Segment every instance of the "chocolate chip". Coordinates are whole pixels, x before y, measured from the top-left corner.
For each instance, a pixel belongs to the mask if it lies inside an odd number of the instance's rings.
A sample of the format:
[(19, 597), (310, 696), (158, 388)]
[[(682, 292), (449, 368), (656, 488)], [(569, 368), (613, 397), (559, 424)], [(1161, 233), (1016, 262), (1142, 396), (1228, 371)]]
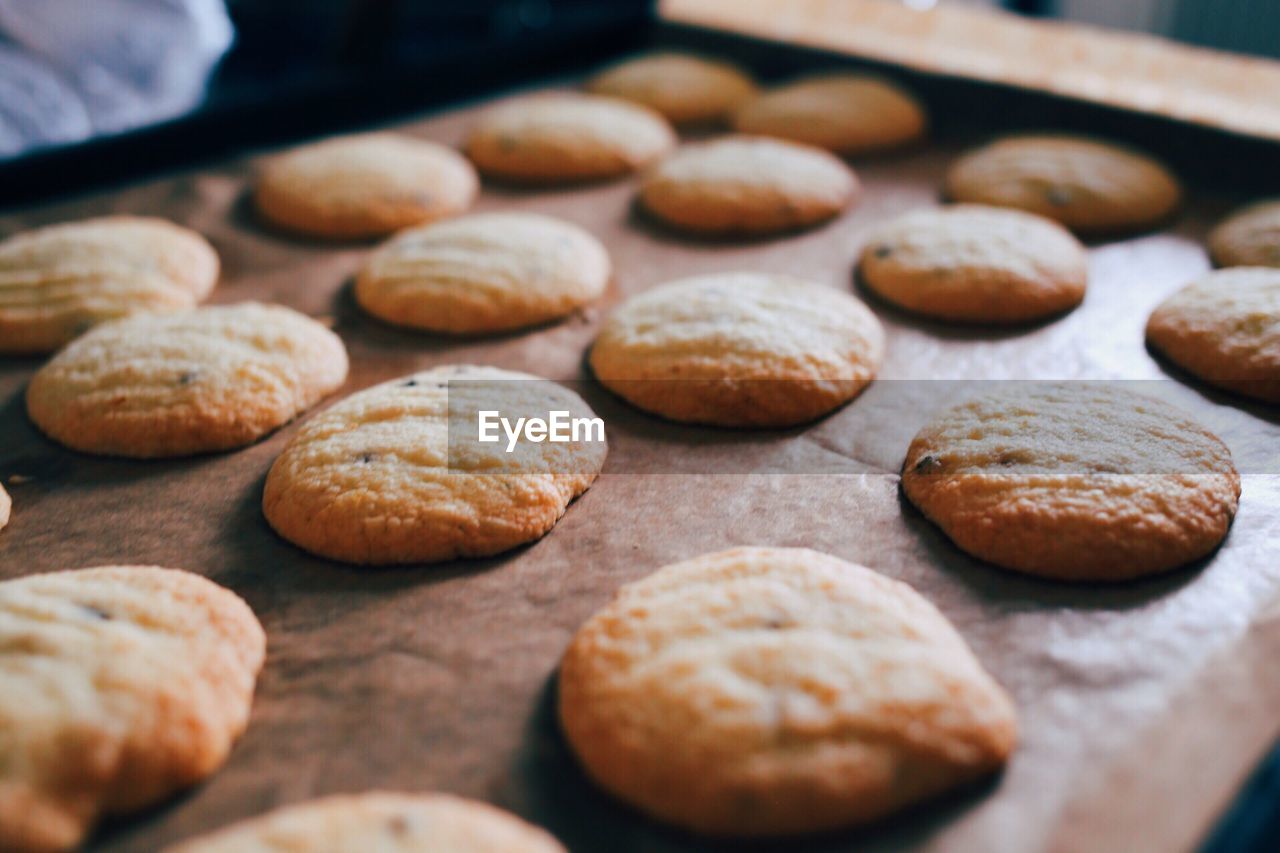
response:
[(186, 371), (179, 375), (177, 381), (179, 385), (184, 386), (190, 385), (192, 383), (198, 378), (198, 371)]
[(1071, 203), (1072, 195), (1069, 189), (1061, 187), (1055, 186), (1046, 189), (1046, 198), (1051, 205), (1058, 206), (1063, 206)]
[(914, 472), (918, 474), (925, 474), (932, 473), (942, 468), (942, 462), (936, 458), (930, 455), (926, 455), (919, 460), (914, 467)]
[(373, 462), (377, 457), (376, 453), (368, 452), (361, 454), (357, 457), (357, 461), (363, 464), (368, 464)]
[(83, 604), (78, 605), (85, 614), (95, 619), (102, 621), (106, 621), (112, 618), (109, 613), (91, 605)]
[(884, 244), (880, 244), (874, 250), (874, 256), (877, 258), (882, 259), (889, 256), (893, 253), (893, 249), (891, 246)]
[(402, 387), (415, 387), (419, 384), (416, 379), (411, 379), (402, 383)]

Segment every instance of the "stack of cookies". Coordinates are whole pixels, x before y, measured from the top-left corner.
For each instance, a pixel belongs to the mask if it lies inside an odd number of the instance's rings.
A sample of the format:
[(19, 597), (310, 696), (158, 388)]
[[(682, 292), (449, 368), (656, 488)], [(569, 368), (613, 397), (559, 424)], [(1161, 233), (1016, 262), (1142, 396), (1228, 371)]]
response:
[[(388, 131), (330, 139), (271, 158), (252, 190), (262, 229), (322, 243), (385, 240), (362, 257), (352, 290), (360, 312), (448, 348), (480, 336), (522, 334), (588, 314), (619, 273), (607, 247), (584, 226), (526, 210), (469, 213), (484, 179), (519, 194), (635, 176), (636, 222), (669, 238), (709, 243), (787, 238), (847, 214), (862, 189), (852, 161), (919, 146), (930, 126), (924, 103), (889, 79), (847, 72), (808, 77), (763, 91), (745, 70), (712, 58), (664, 53), (627, 61), (595, 76), (584, 91), (515, 97), (484, 113), (459, 150)], [(587, 778), (640, 813), (702, 836), (760, 838), (845, 830), (1000, 771), (1018, 744), (1016, 707), (944, 614), (909, 586), (867, 567), (807, 548), (742, 547), (684, 558), (628, 585), (577, 630), (564, 654), (557, 684), (559, 726)], [(348, 385), (349, 351), (328, 324), (284, 306), (251, 302), (200, 307), (219, 279), (219, 255), (201, 235), (160, 219), (116, 216), (41, 227), (0, 241), (0, 354), (49, 355), (25, 392), (28, 417), (52, 441), (79, 452), (144, 460), (230, 452), (263, 439)], [(108, 565), (0, 581), (0, 849), (63, 850), (79, 846), (101, 818), (139, 812), (216, 773), (246, 725), (267, 642), (261, 623), (238, 595), (189, 571)], [(1169, 571), (1211, 554), (1229, 533), (1242, 488), (1227, 445), (1185, 413), (1158, 400), (1090, 383), (1042, 382), (1001, 388), (935, 414), (910, 442), (901, 469), (902, 494), (963, 552), (1006, 570), (1060, 580), (1106, 584)], [(583, 396), (539, 377), (490, 365), (422, 363), (421, 368), (358, 390), (304, 420), (263, 474), (262, 515), (283, 540), (324, 559), (360, 566), (433, 563), (501, 554), (546, 536), (607, 466), (604, 436), (507, 449), (461, 441), (458, 433), (491, 411), (565, 412), (581, 422), (597, 418)], [(940, 189), (946, 201), (873, 223), (846, 266), (878, 311), (899, 311), (940, 324), (1007, 328), (1054, 321), (1087, 300), (1090, 251), (1081, 240), (1154, 229), (1176, 215), (1183, 189), (1166, 167), (1143, 153), (1098, 140), (1042, 133), (998, 140), (958, 158)], [(583, 361), (595, 380), (646, 418), (734, 430), (800, 430), (852, 403), (875, 381), (891, 342), (875, 310), (848, 290), (755, 269), (715, 269), (661, 283), (623, 302), (602, 321)], [(1145, 332), (1152, 348), (1195, 380), (1268, 403), (1280, 402), (1280, 202), (1240, 211), (1215, 230), (1208, 248), (1219, 269), (1192, 282), (1152, 312)], [(493, 807), (443, 794), (373, 791), (297, 804), (180, 844), (173, 851), (300, 850), (563, 851), (548, 833)], [(0, 487), (0, 529), (10, 520), (10, 496)], [(682, 145), (676, 127), (701, 134)]]

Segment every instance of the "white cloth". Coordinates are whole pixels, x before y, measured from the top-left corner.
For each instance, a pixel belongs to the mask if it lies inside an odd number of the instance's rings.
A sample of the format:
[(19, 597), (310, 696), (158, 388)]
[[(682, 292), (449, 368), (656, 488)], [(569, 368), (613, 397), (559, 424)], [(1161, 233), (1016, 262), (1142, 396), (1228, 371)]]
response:
[(233, 30), (222, 0), (0, 0), (0, 157), (10, 157), (35, 148), (119, 132), (177, 116), (197, 104), (202, 97), (209, 74), (233, 41)]

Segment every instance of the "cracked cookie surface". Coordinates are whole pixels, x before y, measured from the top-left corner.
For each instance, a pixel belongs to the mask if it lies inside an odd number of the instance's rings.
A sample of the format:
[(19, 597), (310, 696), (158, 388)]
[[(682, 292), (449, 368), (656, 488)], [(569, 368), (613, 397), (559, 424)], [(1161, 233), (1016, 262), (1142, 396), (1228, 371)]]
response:
[(531, 375), (487, 367), (449, 365), (398, 378), (353, 395), (305, 422), (269, 470), (262, 503), (267, 520), (281, 536), (312, 553), (346, 562), (371, 565), (426, 562), (493, 555), (538, 539), (552, 529), (572, 501), (593, 483), (603, 466), (608, 446), (601, 440), (523, 443), (508, 454), (505, 437), (493, 444), (476, 441), (478, 411), (489, 410), (508, 418), (546, 416), (555, 409), (577, 418), (595, 416), (574, 392)]
[(677, 230), (703, 235), (759, 235), (787, 231), (809, 226), (836, 217), (854, 200), (859, 188), (857, 177), (841, 160), (821, 149), (762, 137), (732, 136), (708, 142), (686, 145), (648, 172), (638, 194), (644, 209)]
[(97, 454), (149, 458), (177, 456), (230, 449), (248, 444), (282, 425), (342, 385), (347, 376), (348, 358), (341, 340), (320, 323), (283, 306), (246, 303), (230, 306), (213, 306), (175, 314), (140, 316), (104, 324), (73, 342), (36, 373), (26, 393), (29, 416), (44, 433), (71, 448)]
[(757, 93), (756, 85), (742, 69), (730, 63), (687, 54), (659, 53), (632, 58), (607, 69), (589, 81), (586, 87), (590, 92), (643, 104), (661, 114), (671, 122), (679, 125), (716, 123), (726, 120), (734, 110)]
[(853, 399), (874, 377), (883, 355), (884, 335), (880, 323), (866, 306), (849, 294), (786, 276), (747, 272), (710, 274), (668, 283), (631, 298), (606, 321), (589, 354), (590, 367), (604, 385), (639, 408), (679, 421), (738, 427), (780, 427), (811, 421)]
[(1151, 315), (1146, 328), (1147, 341), (1171, 361), (1207, 383), (1271, 403), (1280, 403), (1280, 269), (1261, 267), (1233, 267), (1212, 272), (1191, 283), (1161, 303)]
[(1030, 574), (1067, 580), (1120, 581), (1170, 570), (1209, 554), (1224, 540), (1239, 503), (1240, 479), (1226, 445), (1176, 407), (1124, 387), (1080, 382), (1076, 383), (1010, 383), (1016, 386), (980, 396), (934, 417), (911, 442), (901, 474), (904, 494), (963, 551), (996, 565)]
[(515, 182), (544, 183), (574, 182), (618, 177), (631, 173), (669, 152), (677, 141), (673, 130), (662, 116), (646, 107), (616, 98), (581, 94), (553, 94), (522, 97), (500, 104), (483, 114), (470, 136), (465, 150), (484, 175)]
[(255, 202), (260, 212), (275, 225), (301, 234), (340, 239), (352, 239), (382, 236), (404, 228), (457, 214), (470, 207), (479, 189), (479, 181), (470, 163), (456, 151), (431, 141), (394, 133), (369, 133), (334, 138), (300, 147), (271, 159), (260, 173), (255, 190)]
[(862, 283), (882, 298), (912, 312), (944, 320), (969, 323), (1023, 323), (1060, 314), (1084, 300), (1088, 271), (1086, 252), (1077, 239), (1056, 222), (1024, 212), (978, 205), (958, 205), (910, 212), (877, 229), (869, 237), (858, 264)]
[(1072, 136), (1017, 136), (999, 140), (967, 153), (954, 163), (946, 175), (945, 191), (949, 200), (1019, 209), (1052, 219), (1079, 233), (1093, 235), (1117, 234), (1152, 228), (1170, 217), (1181, 202), (1181, 188), (1176, 178), (1160, 163), (1143, 154), (1110, 143)]
[(754, 837), (824, 831), (874, 820), (909, 804), (999, 769), (1014, 748), (1018, 727), (1012, 701), (982, 667), (946, 618), (910, 587), (865, 568), (819, 552), (794, 548), (737, 548), (675, 563), (623, 588), (577, 632), (563, 658), (559, 680), (559, 716), (570, 745), (594, 782), (649, 815), (703, 834)]
[(97, 323), (139, 312), (171, 312), (193, 307), (208, 296), (219, 277), (219, 259), (211, 245), (199, 234), (162, 219), (126, 216), (109, 216), (46, 226), (18, 233), (0, 242), (0, 353), (43, 353), (56, 350)]
[(377, 851), (381, 853), (564, 853), (564, 849), (551, 835), (507, 812), (484, 803), (444, 794), (412, 794), (381, 791), (350, 795), (334, 795), (286, 807), (166, 849), (165, 853), (350, 853), (357, 851)]
[(35, 575), (0, 583), (0, 848), (7, 850), (65, 850), (75, 848), (101, 816), (137, 812), (213, 774), (224, 763), (232, 744), (247, 725), (254, 687), (265, 653), (265, 633), (247, 605), (232, 592), (197, 575), (169, 568), (112, 566)]
[(820, 147), (844, 156), (881, 152), (909, 144), (923, 137), (927, 128), (927, 117), (920, 103), (905, 90), (888, 80), (866, 75), (835, 74), (806, 78), (770, 90), (741, 107), (733, 118), (734, 129), (742, 133), (769, 136)]
[(506, 331), (542, 323), (565, 316), (602, 295), (612, 274), (609, 256), (603, 245), (586, 230), (567, 222), (539, 214), (514, 212), (477, 214), (404, 231), (373, 253), (357, 278), (354, 294), (362, 307), (376, 317), (393, 324), (452, 334), (471, 334)]

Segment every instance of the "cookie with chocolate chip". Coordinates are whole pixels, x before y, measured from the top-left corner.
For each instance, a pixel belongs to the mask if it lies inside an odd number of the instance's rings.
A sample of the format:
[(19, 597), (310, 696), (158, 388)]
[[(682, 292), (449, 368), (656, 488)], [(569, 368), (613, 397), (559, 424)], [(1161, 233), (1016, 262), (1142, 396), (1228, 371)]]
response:
[(102, 324), (69, 345), (36, 373), (26, 393), (27, 410), (33, 422), (51, 438), (73, 449), (96, 454), (142, 458), (170, 457), (225, 450), (249, 444), (291, 420), (342, 385), (347, 376), (348, 358), (342, 341), (321, 323), (283, 306), (247, 303), (210, 307), (175, 314), (145, 315)]

